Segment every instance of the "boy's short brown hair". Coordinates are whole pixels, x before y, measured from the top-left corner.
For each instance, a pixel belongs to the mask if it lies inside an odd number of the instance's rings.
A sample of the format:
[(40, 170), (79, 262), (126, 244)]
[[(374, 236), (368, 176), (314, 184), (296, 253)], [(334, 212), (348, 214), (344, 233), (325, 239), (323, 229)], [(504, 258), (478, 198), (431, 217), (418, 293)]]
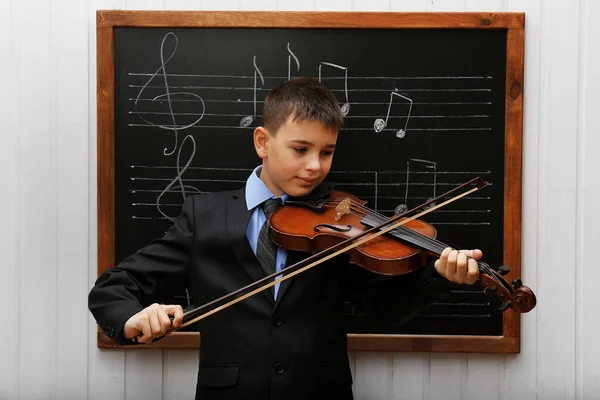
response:
[(339, 132), (343, 123), (343, 115), (337, 99), (327, 87), (316, 79), (307, 77), (300, 77), (291, 79), (280, 84), (269, 92), (266, 98), (262, 113), (263, 126), (274, 136), (281, 126), (292, 115), (294, 121), (311, 120), (318, 121), (333, 132)]

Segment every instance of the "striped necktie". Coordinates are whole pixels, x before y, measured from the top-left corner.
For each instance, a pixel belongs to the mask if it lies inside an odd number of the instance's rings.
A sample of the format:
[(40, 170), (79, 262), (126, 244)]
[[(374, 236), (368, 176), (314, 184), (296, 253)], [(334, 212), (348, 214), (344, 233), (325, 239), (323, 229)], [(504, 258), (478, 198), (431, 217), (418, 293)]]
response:
[(271, 230), (269, 222), (269, 219), (276, 209), (282, 205), (281, 200), (273, 198), (265, 201), (262, 205), (262, 207), (267, 219), (260, 229), (257, 245), (257, 250), (256, 255), (261, 266), (266, 275), (270, 275), (275, 272), (276, 254), (277, 249), (275, 244), (271, 238)]

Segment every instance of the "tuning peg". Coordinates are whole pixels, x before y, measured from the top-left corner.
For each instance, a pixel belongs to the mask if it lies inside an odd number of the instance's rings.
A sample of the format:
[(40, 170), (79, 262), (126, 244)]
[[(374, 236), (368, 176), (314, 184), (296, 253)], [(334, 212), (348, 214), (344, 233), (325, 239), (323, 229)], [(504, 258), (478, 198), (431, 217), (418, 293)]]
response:
[(515, 290), (523, 286), (521, 280), (517, 278), (512, 281), (512, 286)]
[(495, 290), (491, 288), (487, 287), (486, 286), (483, 290), (484, 295), (486, 295), (488, 297), (495, 297)]
[(498, 311), (503, 312), (508, 309), (511, 305), (511, 301), (508, 301), (500, 305), (497, 309)]
[(506, 266), (502, 265), (504, 266), (499, 266), (496, 270), (499, 274), (503, 276), (509, 273), (510, 271), (510, 267)]

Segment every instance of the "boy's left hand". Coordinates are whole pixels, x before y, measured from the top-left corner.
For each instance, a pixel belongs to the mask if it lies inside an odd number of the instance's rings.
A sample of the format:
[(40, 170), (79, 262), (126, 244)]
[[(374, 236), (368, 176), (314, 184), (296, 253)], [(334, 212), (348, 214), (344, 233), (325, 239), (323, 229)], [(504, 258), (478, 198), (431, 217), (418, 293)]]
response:
[[(481, 251), (477, 249), (471, 250), (454, 250), (448, 247), (442, 253), (439, 258), (435, 263), (435, 268), (440, 275), (452, 282), (460, 283), (473, 284), (479, 276), (479, 269), (476, 260), (481, 259), (482, 255)], [(467, 256), (472, 257), (468, 260)]]

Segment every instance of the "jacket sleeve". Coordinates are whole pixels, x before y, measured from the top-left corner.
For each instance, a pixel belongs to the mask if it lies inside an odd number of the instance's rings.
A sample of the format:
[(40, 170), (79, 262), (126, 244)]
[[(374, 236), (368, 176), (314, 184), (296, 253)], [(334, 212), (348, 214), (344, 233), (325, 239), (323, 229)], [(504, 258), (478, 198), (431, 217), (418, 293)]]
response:
[(416, 316), (433, 303), (441, 300), (451, 292), (457, 285), (438, 274), (434, 266), (434, 259), (424, 267), (405, 275), (392, 277), (380, 275), (366, 271), (359, 267), (351, 266), (351, 273), (349, 279), (349, 297), (352, 305), (364, 312), (364, 316), (361, 320), (360, 326), (352, 327), (359, 330), (369, 330), (403, 324)]
[(111, 338), (121, 344), (133, 344), (123, 337), (124, 324), (130, 317), (149, 305), (168, 295), (184, 288), (187, 282), (192, 258), (195, 229), (194, 224), (194, 196), (187, 196), (180, 215), (164, 236), (153, 241), (115, 266), (104, 271), (97, 279), (88, 296), (88, 307), (101, 329)]

